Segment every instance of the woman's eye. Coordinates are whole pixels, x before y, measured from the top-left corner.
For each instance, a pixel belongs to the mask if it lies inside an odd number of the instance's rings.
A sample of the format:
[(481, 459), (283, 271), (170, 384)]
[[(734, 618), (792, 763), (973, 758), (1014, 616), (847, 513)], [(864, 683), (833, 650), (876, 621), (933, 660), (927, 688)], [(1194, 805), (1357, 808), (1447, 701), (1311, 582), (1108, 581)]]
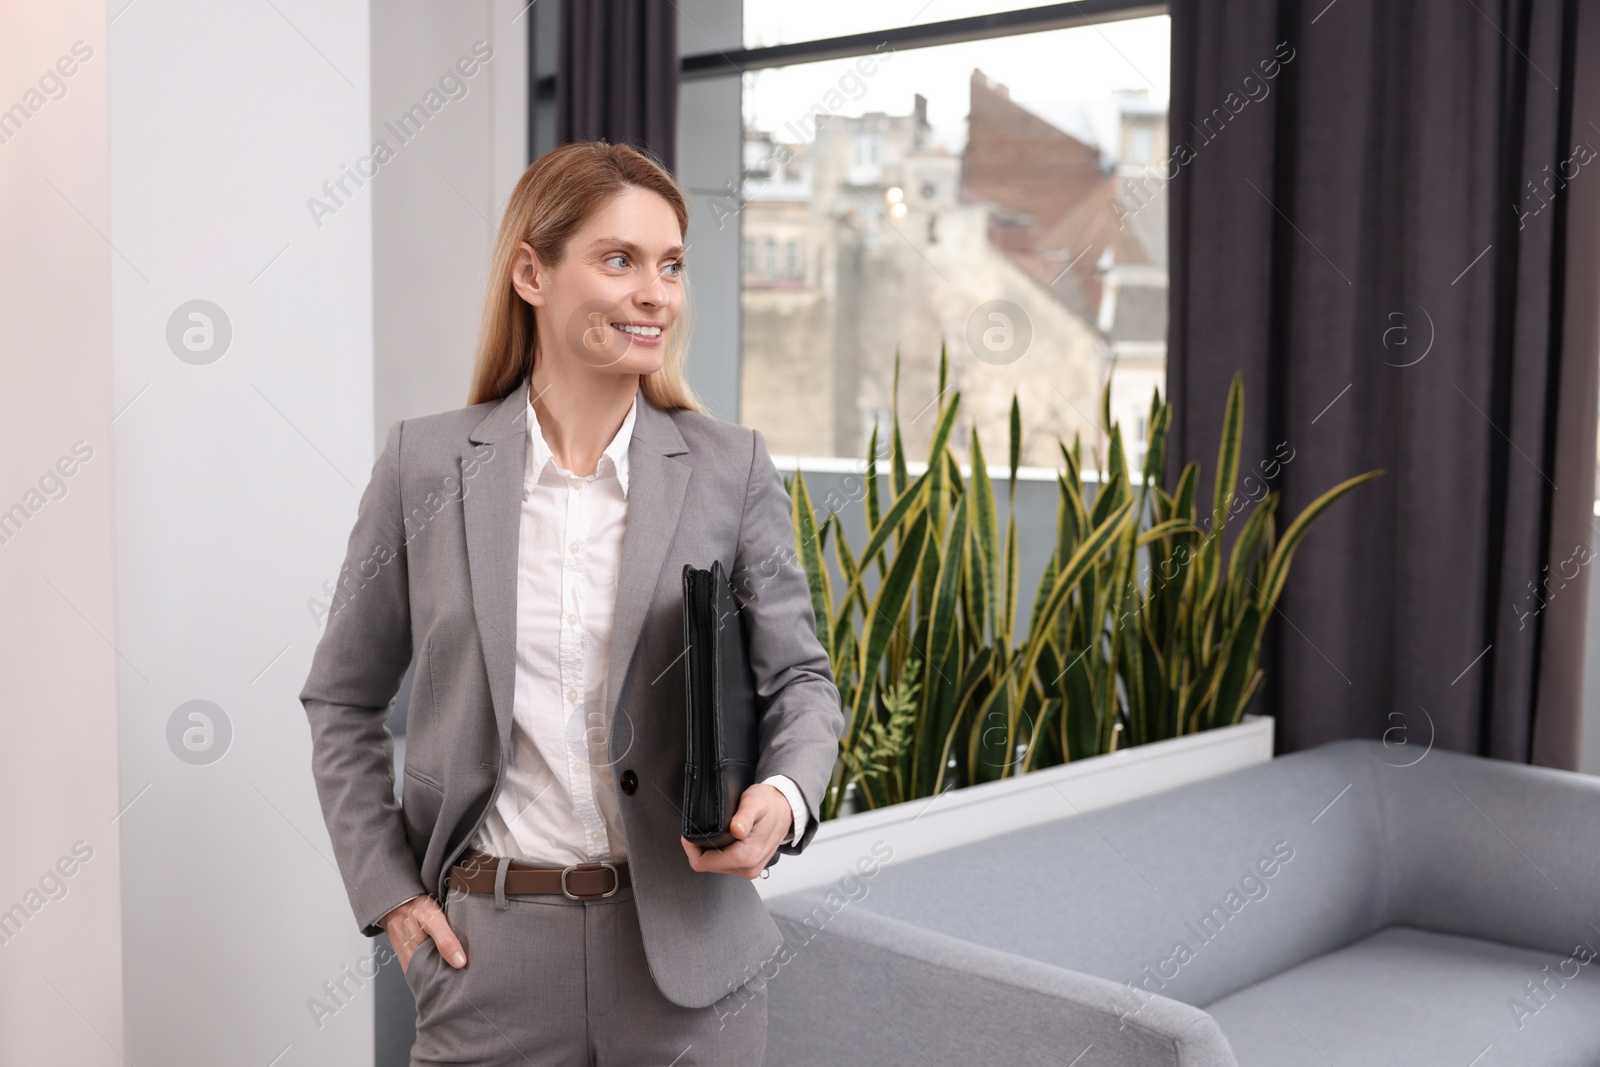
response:
[[(668, 276), (675, 278), (681, 277), (686, 265), (681, 260), (668, 265), (666, 269), (672, 272)], [(623, 253), (619, 253), (604, 259), (604, 263), (608, 264), (618, 260), (624, 261), (619, 264), (617, 269), (626, 269), (627, 265), (628, 255)]]

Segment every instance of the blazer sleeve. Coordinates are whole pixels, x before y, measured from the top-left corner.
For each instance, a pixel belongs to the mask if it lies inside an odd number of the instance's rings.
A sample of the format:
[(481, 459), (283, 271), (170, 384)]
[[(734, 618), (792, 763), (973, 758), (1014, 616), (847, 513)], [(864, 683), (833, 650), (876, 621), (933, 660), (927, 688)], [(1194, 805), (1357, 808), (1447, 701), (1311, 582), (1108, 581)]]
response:
[(792, 515), (793, 504), (759, 430), (753, 430), (752, 454), (733, 575), (746, 617), (746, 642), (757, 694), (766, 702), (760, 725), (760, 753), (754, 779), (760, 782), (775, 774), (785, 775), (797, 785), (808, 809), (805, 829), (796, 841), (779, 845), (779, 853), (799, 855), (815, 836), (821, 800), (834, 771), (845, 718), (827, 654), (817, 636), (810, 590), (798, 553)]
[(393, 425), (361, 499), (332, 603), (300, 699), (308, 716), (312, 739), (312, 771), (338, 867), (361, 932), (369, 937), (383, 931), (377, 920), (398, 904), (427, 892), (406, 839), (401, 810), (394, 793), (393, 737), (384, 722), (412, 654), (408, 570), (399, 475), (404, 420)]

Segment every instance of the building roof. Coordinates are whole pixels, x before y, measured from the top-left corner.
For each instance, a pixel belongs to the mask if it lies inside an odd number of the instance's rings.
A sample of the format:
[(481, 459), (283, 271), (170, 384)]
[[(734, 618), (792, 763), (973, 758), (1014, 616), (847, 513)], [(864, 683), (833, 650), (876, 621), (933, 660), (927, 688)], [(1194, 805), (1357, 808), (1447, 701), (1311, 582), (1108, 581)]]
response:
[[(1097, 321), (1103, 296), (1103, 275), (1106, 265), (1166, 268), (1167, 199), (1165, 178), (1157, 171), (1125, 172), (1105, 164), (1099, 148), (1061, 130), (1011, 100), (1005, 87), (975, 69), (970, 80), (969, 134), (963, 173), (964, 198), (991, 202), (997, 208), (990, 227), (990, 241), (1066, 305), (1091, 322)], [(1125, 110), (1143, 110), (1147, 102), (1125, 95), (1118, 100)], [(1165, 338), (1164, 290), (1159, 338)], [(1142, 335), (1148, 329), (1127, 327)]]

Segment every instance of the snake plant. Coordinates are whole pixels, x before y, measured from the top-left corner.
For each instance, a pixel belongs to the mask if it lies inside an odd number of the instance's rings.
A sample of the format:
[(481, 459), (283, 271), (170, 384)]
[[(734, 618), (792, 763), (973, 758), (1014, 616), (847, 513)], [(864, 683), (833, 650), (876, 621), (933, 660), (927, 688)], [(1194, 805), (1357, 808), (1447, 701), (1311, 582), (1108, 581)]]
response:
[[(820, 518), (800, 471), (788, 480), (798, 557), (808, 578), (819, 640), (827, 651), (847, 717), (838, 764), (821, 808), (824, 820), (838, 815), (847, 787), (863, 807), (874, 808), (1174, 736), (1237, 723), (1264, 680), (1258, 662), (1263, 628), (1282, 592), (1293, 557), (1313, 521), (1343, 495), (1384, 472), (1370, 471), (1339, 483), (1312, 502), (1279, 535), (1276, 490), (1255, 501), (1224, 558), (1223, 531), (1249, 501), (1237, 491), (1243, 420), (1243, 380), (1236, 374), (1228, 393), (1210, 513), (1198, 499), (1199, 464), (1185, 465), (1171, 493), (1164, 488), (1169, 406), (1158, 393), (1152, 399), (1142, 471), (1130, 473), (1121, 429), (1110, 417), (1108, 385), (1099, 411), (1107, 447), (1097, 451), (1095, 477), (1085, 477), (1082, 442), (1061, 443), (1055, 544), (1033, 599), (1027, 630), (1014, 631), (1018, 589), (1018, 533), (1014, 519), (1021, 436), (1020, 409), (1015, 395), (1010, 408), (1008, 506), (1004, 535), (976, 426), (969, 442), (970, 475), (964, 476), (950, 445), (961, 393), (947, 390), (948, 352), (940, 349), (940, 406), (925, 471), (910, 479), (900, 430), (897, 352), (889, 439), (881, 450), (875, 425), (868, 444), (864, 484), (866, 540), (858, 552), (849, 544), (836, 506)], [(888, 453), (887, 494), (878, 469), (880, 450)], [(830, 546), (839, 581), (826, 564)]]

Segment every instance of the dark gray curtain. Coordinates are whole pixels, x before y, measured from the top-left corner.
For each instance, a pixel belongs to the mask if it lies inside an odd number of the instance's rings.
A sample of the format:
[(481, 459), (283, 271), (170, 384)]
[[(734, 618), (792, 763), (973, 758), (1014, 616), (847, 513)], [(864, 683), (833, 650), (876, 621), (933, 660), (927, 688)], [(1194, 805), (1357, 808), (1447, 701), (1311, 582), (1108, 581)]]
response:
[(1596, 191), (1600, 189), (1600, 117), (1593, 108), (1594, 12), (1591, 0), (1175, 0), (1172, 6), (1171, 315), (1168, 388), (1175, 407), (1171, 469), (1199, 459), (1206, 481), (1214, 469), (1223, 403), (1234, 370), (1243, 369), (1248, 420), (1241, 473), (1283, 493), (1278, 528), (1329, 486), (1372, 467), (1388, 471), (1319, 520), (1300, 551), (1262, 649), (1268, 679), (1255, 710), (1276, 716), (1280, 752), (1361, 736), (1575, 768), (1596, 455)]
[(563, 0), (556, 91), (556, 143), (600, 139), (650, 150), (670, 171), (675, 169), (679, 72), (677, 12), (670, 0)]

